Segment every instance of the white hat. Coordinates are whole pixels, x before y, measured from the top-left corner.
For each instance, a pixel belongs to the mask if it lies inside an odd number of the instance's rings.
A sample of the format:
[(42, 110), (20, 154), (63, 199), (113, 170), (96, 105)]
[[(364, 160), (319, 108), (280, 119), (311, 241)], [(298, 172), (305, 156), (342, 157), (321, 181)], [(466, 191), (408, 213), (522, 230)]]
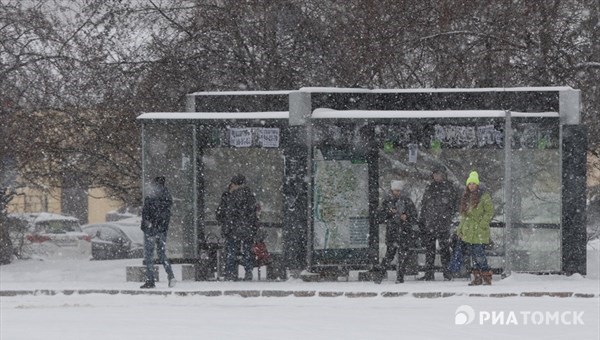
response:
[(399, 180), (392, 180), (391, 183), (391, 190), (401, 190), (403, 188), (404, 184), (404, 182)]

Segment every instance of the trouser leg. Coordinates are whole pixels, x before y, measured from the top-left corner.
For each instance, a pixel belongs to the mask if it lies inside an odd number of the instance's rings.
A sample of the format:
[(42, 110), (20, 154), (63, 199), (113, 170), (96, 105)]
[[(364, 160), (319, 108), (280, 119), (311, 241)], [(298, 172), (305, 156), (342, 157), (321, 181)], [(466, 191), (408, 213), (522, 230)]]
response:
[(451, 244), (450, 237), (449, 233), (441, 233), (438, 238), (438, 241), (440, 245), (440, 258), (442, 266), (442, 270), (445, 278), (451, 278), (451, 274), (448, 270), (452, 255), (451, 250)]
[(436, 247), (436, 238), (435, 234), (431, 233), (432, 234), (428, 233), (424, 235), (424, 243), (426, 254), (425, 277), (433, 278), (435, 265)]
[(405, 244), (398, 247), (398, 253), (397, 276), (397, 282), (400, 283), (404, 282), (404, 276), (406, 271), (406, 267), (407, 259), (410, 253), (408, 245)]
[(382, 260), (380, 264), (374, 267), (373, 276), (375, 283), (381, 283), (384, 278), (385, 278), (389, 264), (392, 262), (397, 252), (398, 247), (392, 243), (388, 243), (385, 255)]
[(471, 247), (473, 256), (474, 268), (473, 272), (475, 276), (478, 272), (479, 277), (476, 283), (475, 280), (470, 284), (475, 285), (483, 284), (486, 285), (491, 285), (492, 281), (492, 272), (489, 267), (485, 253), (485, 244), (473, 244)]
[(146, 267), (146, 281), (154, 284), (154, 271), (153, 273), (154, 265), (154, 259), (155, 237), (151, 236), (146, 233), (144, 235), (144, 260)]
[(489, 265), (488, 267), (487, 259), (485, 253), (485, 249), (483, 244), (472, 244), (471, 247), (473, 263), (473, 269), (478, 270), (483, 272), (489, 270)]
[(174, 274), (170, 263), (167, 257), (166, 252), (166, 248), (167, 232), (161, 233), (157, 235), (157, 254), (160, 262), (163, 266), (167, 274), (169, 280), (174, 279)]
[(387, 269), (389, 265), (393, 260), (398, 250), (398, 245), (393, 243), (389, 243), (385, 246), (387, 247), (385, 255), (380, 265), (382, 270), (387, 270)]
[(224, 277), (228, 280), (232, 280), (237, 278), (237, 255), (239, 247), (238, 243), (235, 239), (231, 238), (227, 238), (225, 246), (226, 247), (225, 266), (225, 270)]
[(252, 273), (254, 266), (254, 257), (252, 251), (252, 242), (247, 240), (243, 241), (241, 246), (242, 248), (242, 255), (244, 263), (245, 275), (245, 279), (251, 279), (252, 277)]

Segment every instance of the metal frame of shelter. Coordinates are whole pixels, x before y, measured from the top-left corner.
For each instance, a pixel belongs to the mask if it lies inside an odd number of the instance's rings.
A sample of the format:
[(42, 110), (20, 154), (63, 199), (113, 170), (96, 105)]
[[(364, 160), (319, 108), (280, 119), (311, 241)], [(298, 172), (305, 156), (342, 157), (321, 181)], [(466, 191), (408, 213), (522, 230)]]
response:
[(218, 248), (221, 233), (213, 215), (220, 197), (230, 177), (239, 172), (246, 174), (261, 206), (261, 224), (267, 244), (274, 255), (270, 278), (285, 277), (287, 270), (304, 270), (325, 275), (367, 269), (377, 262), (383, 251), (383, 226), (377, 224), (375, 213), (392, 179), (407, 181), (406, 189), (418, 206), (433, 166), (444, 166), (455, 185), (464, 187), (464, 180), (470, 170), (477, 170), (493, 196), (496, 213), (492, 226), (492, 245), (488, 250), (493, 266), (506, 274), (512, 271), (544, 273), (586, 273), (585, 249), (586, 131), (580, 120), (580, 91), (567, 87), (524, 88), (375, 90), (330, 88), (305, 88), (295, 91), (200, 92), (187, 95), (186, 112), (143, 113), (138, 118), (142, 125), (143, 181), (144, 189), (153, 176), (165, 175), (175, 199), (168, 248), (173, 260), (208, 268), (197, 279), (213, 279), (219, 265), (205, 259), (216, 256), (208, 250)]

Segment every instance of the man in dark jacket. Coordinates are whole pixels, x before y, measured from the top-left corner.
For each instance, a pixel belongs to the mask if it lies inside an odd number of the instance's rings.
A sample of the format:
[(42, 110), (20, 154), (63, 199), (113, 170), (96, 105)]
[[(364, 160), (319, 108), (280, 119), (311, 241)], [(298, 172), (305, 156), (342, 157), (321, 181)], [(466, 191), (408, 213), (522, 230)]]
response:
[(171, 215), (172, 197), (165, 185), (165, 177), (161, 176), (153, 178), (148, 195), (144, 199), (141, 228), (144, 233), (144, 251), (146, 268), (146, 282), (140, 288), (155, 288), (155, 282), (153, 270), (154, 258), (154, 252), (155, 246), (159, 261), (163, 264), (165, 270), (168, 276), (169, 287), (174, 287), (175, 281), (173, 271), (166, 255), (166, 250), (167, 234)]
[(433, 181), (427, 187), (423, 196), (419, 223), (420, 227), (422, 243), (426, 250), (426, 264), (425, 275), (419, 280), (434, 281), (434, 265), (436, 253), (436, 239), (439, 243), (440, 249), (440, 257), (443, 270), (444, 280), (451, 280), (451, 275), (448, 269), (451, 256), (450, 245), (450, 232), (452, 225), (452, 220), (458, 209), (459, 196), (456, 188), (446, 177), (445, 169), (441, 166), (433, 167), (432, 174)]
[(241, 251), (245, 272), (244, 280), (252, 280), (252, 273), (254, 265), (254, 258), (252, 252), (252, 247), (258, 226), (257, 211), (257, 203), (254, 195), (251, 190), (246, 184), (246, 178), (242, 175), (237, 175), (232, 178), (227, 191), (223, 193), (219, 207), (217, 208), (216, 217), (222, 228), (222, 234), (225, 239), (225, 280), (237, 280), (237, 254)]
[(409, 254), (409, 249), (414, 240), (414, 229), (417, 225), (417, 211), (415, 206), (411, 199), (402, 193), (403, 187), (403, 182), (399, 181), (391, 181), (391, 194), (384, 199), (378, 214), (379, 223), (383, 223), (387, 224), (386, 233), (386, 253), (379, 266), (374, 269), (374, 279), (375, 283), (381, 283), (385, 275), (387, 268), (398, 253), (397, 278), (396, 283), (403, 283), (406, 266), (406, 261)]

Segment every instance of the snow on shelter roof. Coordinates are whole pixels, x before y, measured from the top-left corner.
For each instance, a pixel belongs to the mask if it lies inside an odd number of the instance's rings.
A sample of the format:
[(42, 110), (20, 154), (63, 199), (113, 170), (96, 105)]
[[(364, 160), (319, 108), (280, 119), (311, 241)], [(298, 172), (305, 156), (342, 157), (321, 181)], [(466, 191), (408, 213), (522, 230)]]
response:
[(347, 92), (366, 93), (420, 93), (443, 92), (525, 92), (562, 91), (573, 90), (573, 88), (566, 86), (555, 86), (553, 87), (509, 87), (487, 88), (419, 88), (397, 89), (380, 89), (358, 88), (319, 87), (303, 87), (298, 90), (284, 90), (262, 91), (218, 91), (196, 92), (187, 95), (192, 96), (210, 96), (221, 95), (225, 96), (240, 95), (286, 95), (292, 92), (327, 93), (343, 93)]
[(237, 95), (286, 95), (293, 91), (285, 90), (278, 90), (274, 91), (217, 91), (199, 92), (195, 92), (188, 95), (195, 96), (207, 96), (222, 95), (226, 96)]
[(564, 91), (573, 90), (573, 88), (566, 86), (542, 86), (538, 87), (492, 87), (470, 88), (426, 88), (404, 89), (372, 89), (356, 87), (303, 87), (298, 90), (285, 90), (263, 91), (217, 91), (195, 92), (188, 94), (188, 96), (246, 96), (269, 95), (284, 95), (293, 92), (311, 92), (334, 93), (338, 92), (377, 93), (419, 93), (442, 92), (517, 92)]
[[(270, 91), (218, 91), (196, 92), (187, 95), (190, 99), (195, 96), (253, 96), (272, 95), (276, 96), (289, 95), (300, 92), (309, 93), (364, 93), (379, 94), (402, 93), (469, 93), (498, 92), (547, 92), (578, 91), (566, 86), (557, 86), (555, 87), (472, 88), (425, 88), (403, 89), (377, 89), (322, 87), (306, 87), (291, 91), (286, 90)], [(375, 110), (335, 110), (324, 108), (316, 108), (310, 117), (317, 119), (322, 118), (370, 119), (423, 118), (470, 118), (503, 117), (507, 114), (501, 110), (394, 110), (387, 111)], [(291, 117), (288, 111), (258, 111), (254, 112), (159, 112), (143, 113), (136, 118), (146, 120), (240, 120), (273, 119), (287, 120)], [(559, 117), (558, 112), (511, 112), (514, 117)]]
[[(493, 118), (506, 116), (506, 112), (502, 110), (410, 110), (403, 111), (397, 110), (336, 110), (324, 108), (319, 108), (314, 110), (311, 117), (315, 119), (391, 119), (416, 118)], [(260, 119), (282, 119), (287, 120), (289, 117), (289, 112), (285, 111), (279, 112), (158, 112), (144, 113), (137, 117), (137, 119), (160, 120), (227, 120)], [(516, 117), (549, 117), (559, 118), (558, 112), (511, 112), (511, 116)]]
[(304, 87), (299, 89), (300, 92), (322, 92), (331, 93), (342, 92), (377, 93), (421, 93), (444, 92), (542, 92), (546, 91), (551, 92), (573, 90), (573, 88), (566, 86), (556, 86), (554, 87), (524, 87), (480, 88), (420, 88), (398, 89), (378, 89), (356, 88), (315, 87)]
[[(337, 110), (322, 108), (313, 110), (312, 118), (321, 119), (337, 119), (342, 118), (353, 119), (366, 119), (364, 118), (379, 119), (410, 118), (485, 118), (506, 117), (506, 112), (502, 110), (435, 110), (401, 111), (355, 110)], [(511, 112), (511, 116), (516, 117), (559, 117), (558, 112)]]
[(247, 119), (289, 119), (289, 111), (275, 111), (273, 112), (156, 112), (144, 113), (137, 117), (137, 119), (150, 119), (173, 120), (224, 120)]

